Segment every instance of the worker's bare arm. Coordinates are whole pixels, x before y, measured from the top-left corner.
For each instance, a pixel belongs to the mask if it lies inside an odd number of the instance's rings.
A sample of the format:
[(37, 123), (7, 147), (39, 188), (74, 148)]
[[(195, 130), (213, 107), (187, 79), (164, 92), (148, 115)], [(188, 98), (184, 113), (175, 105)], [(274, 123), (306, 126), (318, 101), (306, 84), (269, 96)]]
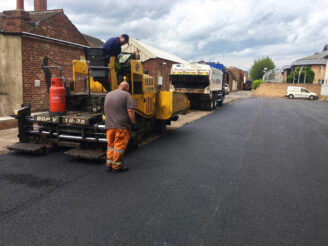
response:
[(128, 109), (127, 111), (130, 119), (133, 124), (137, 123), (136, 122), (135, 115), (135, 113), (134, 109)]

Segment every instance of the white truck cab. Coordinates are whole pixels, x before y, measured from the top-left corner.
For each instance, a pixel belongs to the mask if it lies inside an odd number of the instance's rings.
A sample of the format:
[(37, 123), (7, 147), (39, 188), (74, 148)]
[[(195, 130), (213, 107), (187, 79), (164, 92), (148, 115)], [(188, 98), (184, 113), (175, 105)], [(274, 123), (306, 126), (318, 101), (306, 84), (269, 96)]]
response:
[(318, 95), (315, 93), (311, 92), (305, 88), (304, 87), (292, 86), (288, 86), (287, 88), (287, 92), (285, 96), (286, 97), (287, 97), (290, 99), (297, 98), (301, 98), (306, 99), (313, 100), (318, 98)]

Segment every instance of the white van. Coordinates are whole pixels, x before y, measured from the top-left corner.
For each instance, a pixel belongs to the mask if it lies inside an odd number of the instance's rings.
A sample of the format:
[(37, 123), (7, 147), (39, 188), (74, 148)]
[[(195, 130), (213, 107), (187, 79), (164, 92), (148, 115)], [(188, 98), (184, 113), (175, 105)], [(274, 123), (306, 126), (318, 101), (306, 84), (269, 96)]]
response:
[(315, 93), (309, 91), (305, 88), (304, 87), (292, 86), (288, 86), (287, 89), (287, 94), (284, 96), (287, 97), (290, 99), (297, 98), (305, 98), (311, 100), (317, 99), (318, 97), (319, 96)]

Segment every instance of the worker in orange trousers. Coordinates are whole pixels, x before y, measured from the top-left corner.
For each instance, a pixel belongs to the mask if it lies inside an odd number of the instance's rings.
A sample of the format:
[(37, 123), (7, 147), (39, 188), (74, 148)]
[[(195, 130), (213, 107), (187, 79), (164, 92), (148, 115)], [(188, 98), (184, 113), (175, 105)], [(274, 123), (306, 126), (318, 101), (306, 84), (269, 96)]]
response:
[(107, 159), (106, 166), (115, 170), (119, 170), (122, 171), (123, 165), (123, 156), (126, 149), (128, 145), (130, 137), (130, 131), (127, 129), (108, 129), (106, 132), (107, 141), (108, 145), (107, 150)]
[(107, 158), (106, 165), (109, 170), (113, 172), (118, 172), (127, 171), (128, 169), (123, 163), (123, 156), (129, 143), (131, 127), (131, 124), (135, 124), (135, 120), (134, 103), (131, 95), (129, 92), (129, 85), (127, 82), (123, 81), (116, 90), (112, 91), (107, 94), (105, 99), (104, 108), (106, 119), (105, 124), (106, 128), (107, 148)]

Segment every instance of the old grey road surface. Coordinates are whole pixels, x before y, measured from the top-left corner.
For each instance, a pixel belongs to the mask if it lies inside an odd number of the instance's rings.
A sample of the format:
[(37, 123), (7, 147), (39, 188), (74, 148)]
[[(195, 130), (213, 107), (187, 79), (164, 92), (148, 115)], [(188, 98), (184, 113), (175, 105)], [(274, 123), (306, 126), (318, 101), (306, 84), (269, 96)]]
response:
[(130, 166), (130, 172), (119, 174), (106, 173), (103, 165), (73, 160), (58, 152), (43, 156), (35, 156), (11, 153), (0, 156), (0, 245), (198, 245), (328, 245), (328, 104), (324, 102), (277, 99), (249, 98), (223, 107), (212, 114), (174, 131), (144, 147), (129, 154), (126, 159)]

